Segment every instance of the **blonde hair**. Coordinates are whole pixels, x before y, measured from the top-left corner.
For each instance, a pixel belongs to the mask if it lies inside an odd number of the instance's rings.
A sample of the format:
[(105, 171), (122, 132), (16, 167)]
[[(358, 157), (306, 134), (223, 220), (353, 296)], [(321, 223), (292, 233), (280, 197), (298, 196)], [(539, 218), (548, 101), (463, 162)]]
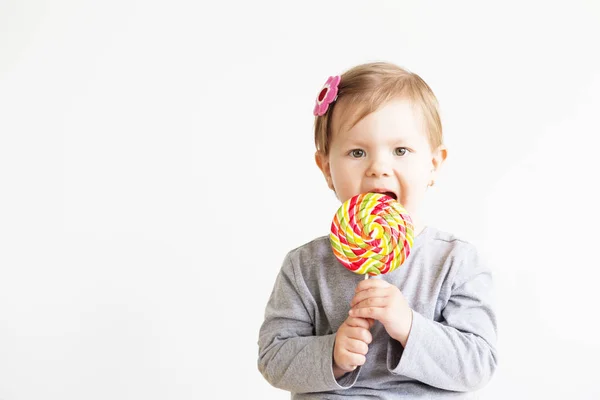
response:
[(418, 106), (423, 115), (431, 148), (435, 149), (443, 143), (442, 136), (442, 128), (438, 102), (432, 90), (421, 77), (394, 64), (383, 62), (376, 62), (356, 66), (343, 73), (338, 88), (337, 100), (331, 104), (325, 115), (315, 117), (314, 133), (315, 145), (318, 151), (325, 155), (329, 154), (329, 146), (332, 136), (331, 118), (337, 104), (350, 105), (354, 113), (355, 119), (350, 126), (354, 126), (359, 121), (389, 101), (395, 98), (406, 98), (414, 105)]

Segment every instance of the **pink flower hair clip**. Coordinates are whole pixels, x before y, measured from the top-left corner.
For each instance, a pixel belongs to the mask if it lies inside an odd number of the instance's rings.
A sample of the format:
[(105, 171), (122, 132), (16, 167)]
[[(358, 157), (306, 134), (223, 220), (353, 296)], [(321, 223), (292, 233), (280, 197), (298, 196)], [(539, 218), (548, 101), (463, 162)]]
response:
[(316, 116), (323, 116), (327, 111), (330, 104), (334, 102), (337, 98), (338, 91), (338, 87), (340, 80), (340, 76), (330, 76), (327, 80), (319, 94), (316, 101), (315, 107), (313, 113)]

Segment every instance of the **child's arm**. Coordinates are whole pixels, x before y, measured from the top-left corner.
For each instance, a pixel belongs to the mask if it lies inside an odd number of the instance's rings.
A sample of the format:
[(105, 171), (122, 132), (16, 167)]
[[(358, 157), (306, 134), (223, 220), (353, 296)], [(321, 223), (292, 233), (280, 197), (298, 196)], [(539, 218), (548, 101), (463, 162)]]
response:
[(403, 296), (397, 288), (384, 282), (361, 282), (362, 289), (353, 300), (354, 309), (350, 315), (366, 318), (374, 318), (383, 323), (391, 338), (388, 347), (387, 363), (390, 373), (406, 376), (439, 388), (455, 391), (470, 391), (481, 387), (488, 382), (496, 368), (496, 319), (492, 304), (492, 279), (490, 271), (481, 266), (475, 250), (471, 245), (463, 248), (458, 254), (454, 254), (454, 275), (448, 278), (452, 283), (450, 297), (442, 312), (443, 322), (437, 322), (427, 318), (415, 311), (410, 311)]
[(317, 392), (344, 389), (352, 386), (358, 377), (358, 368), (337, 381), (334, 373), (338, 376), (344, 373), (341, 368), (334, 371), (333, 360), (333, 352), (336, 333), (322, 336), (315, 336), (313, 319), (316, 313), (317, 304), (303, 280), (298, 277), (289, 253), (285, 259), (265, 311), (265, 318), (259, 333), (259, 353), (258, 368), (267, 381), (274, 386), (294, 393)]
[(461, 258), (456, 258), (462, 261), (452, 282), (451, 295), (442, 312), (443, 322), (435, 322), (414, 311), (411, 330), (404, 350), (399, 343), (391, 341), (388, 353), (388, 367), (392, 373), (408, 376), (436, 387), (457, 391), (469, 391), (483, 387), (491, 378), (496, 368), (497, 361), (496, 348), (497, 331), (496, 316), (493, 306), (493, 285), (491, 272), (483, 267), (474, 246), (467, 246)]

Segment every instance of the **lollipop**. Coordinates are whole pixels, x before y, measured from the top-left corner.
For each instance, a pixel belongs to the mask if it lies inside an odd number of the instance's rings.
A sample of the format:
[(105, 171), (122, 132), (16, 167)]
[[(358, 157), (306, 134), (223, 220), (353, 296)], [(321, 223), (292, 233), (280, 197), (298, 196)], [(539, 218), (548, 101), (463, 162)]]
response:
[(357, 195), (344, 202), (338, 210), (331, 225), (330, 240), (333, 251), (338, 260), (348, 269), (357, 274), (365, 274), (365, 280), (369, 276), (384, 274), (392, 271), (401, 265), (409, 255), (413, 241), (414, 230), (412, 220), (401, 204), (389, 196), (377, 193), (366, 193)]

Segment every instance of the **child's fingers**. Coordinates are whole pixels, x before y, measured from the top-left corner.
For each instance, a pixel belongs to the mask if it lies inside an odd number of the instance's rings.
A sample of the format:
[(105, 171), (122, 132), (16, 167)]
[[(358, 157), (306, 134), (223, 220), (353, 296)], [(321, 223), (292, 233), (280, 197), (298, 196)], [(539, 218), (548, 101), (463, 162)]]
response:
[(365, 355), (358, 354), (349, 352), (346, 352), (345, 355), (346, 362), (345, 364), (350, 368), (346, 368), (346, 370), (350, 370), (350, 371), (354, 370), (358, 366), (364, 365), (366, 361), (366, 359)]
[(350, 306), (353, 307), (357, 304), (366, 299), (374, 297), (385, 297), (389, 296), (389, 292), (384, 289), (380, 288), (370, 288), (361, 291), (355, 294), (351, 301)]
[(369, 307), (384, 307), (388, 305), (390, 300), (388, 297), (371, 297), (363, 300), (352, 306), (353, 310), (354, 309)]
[(345, 369), (353, 370), (357, 366), (363, 365), (366, 361), (366, 356), (362, 354), (351, 352), (347, 350), (343, 352), (343, 359), (342, 364), (346, 367)]
[(371, 318), (376, 320), (380, 320), (384, 315), (385, 309), (380, 307), (366, 307), (362, 308), (357, 308), (349, 310), (349, 315), (353, 317), (366, 318)]
[[(363, 356), (367, 354), (368, 350), (368, 346), (364, 341), (356, 339), (348, 339), (348, 340), (345, 347), (347, 351), (356, 354), (363, 355)], [(357, 365), (359, 364), (354, 364)]]
[(345, 346), (339, 351), (339, 355), (334, 361), (337, 366), (343, 370), (348, 372), (354, 370), (358, 366), (363, 365), (366, 361), (365, 354), (361, 354), (356, 352), (351, 351)]
[(372, 335), (368, 328), (361, 328), (351, 327), (353, 328), (349, 328), (346, 332), (346, 336), (351, 339), (354, 340), (358, 340), (368, 345), (372, 342)]
[(358, 284), (355, 289), (355, 293), (365, 290), (376, 288), (384, 289), (389, 287), (390, 283), (380, 279), (367, 279), (365, 280), (361, 280)]
[(375, 322), (373, 319), (369, 318), (357, 318), (351, 317), (349, 316), (345, 322), (348, 326), (355, 327), (363, 328), (369, 330), (371, 329)]
[(368, 329), (370, 328), (369, 322), (365, 319), (352, 317), (348, 317), (345, 322), (348, 326), (353, 327)]

